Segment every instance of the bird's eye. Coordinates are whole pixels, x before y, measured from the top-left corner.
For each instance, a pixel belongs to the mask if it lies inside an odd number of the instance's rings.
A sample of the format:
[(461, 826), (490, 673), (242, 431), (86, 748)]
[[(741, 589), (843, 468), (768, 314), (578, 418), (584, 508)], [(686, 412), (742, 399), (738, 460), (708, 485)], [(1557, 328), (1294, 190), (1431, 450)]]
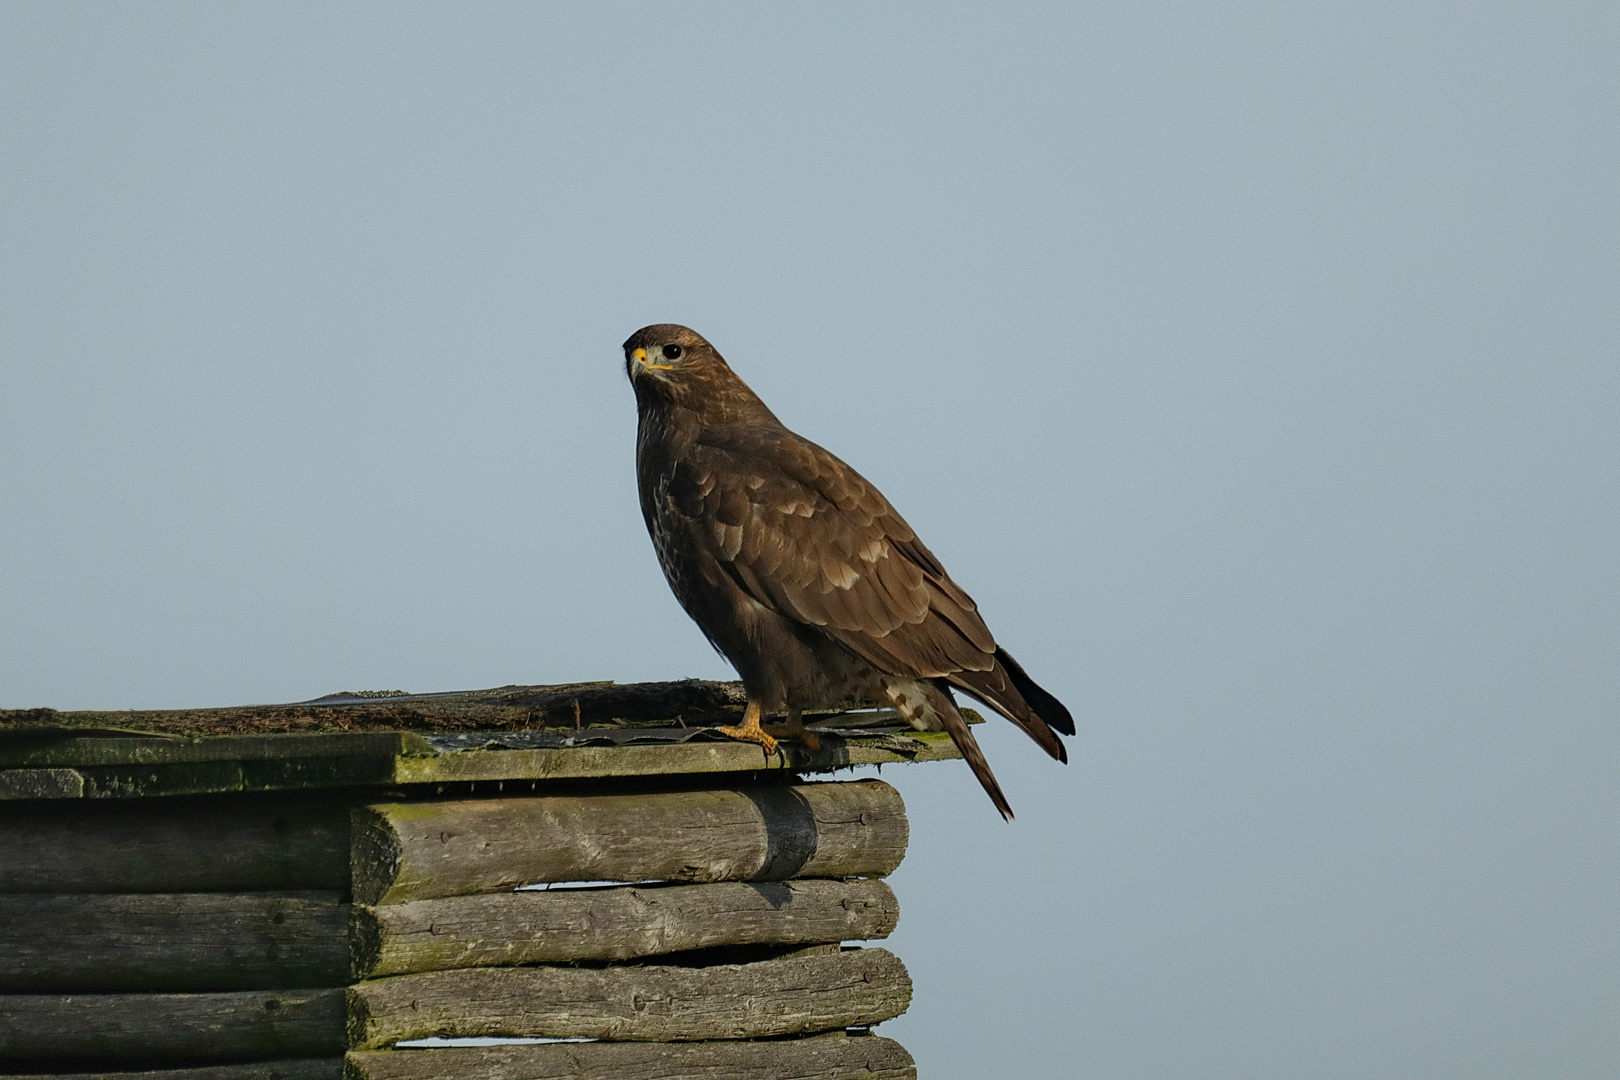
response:
[(682, 354), (683, 350), (679, 345), (671, 344), (667, 344), (661, 349), (663, 357), (669, 360), (677, 360)]

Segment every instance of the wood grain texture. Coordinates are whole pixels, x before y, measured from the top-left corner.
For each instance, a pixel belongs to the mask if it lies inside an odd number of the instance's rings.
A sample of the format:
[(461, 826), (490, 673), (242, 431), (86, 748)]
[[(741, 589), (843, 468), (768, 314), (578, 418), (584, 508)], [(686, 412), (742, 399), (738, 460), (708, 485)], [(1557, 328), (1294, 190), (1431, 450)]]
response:
[(898, 921), (898, 903), (891, 889), (879, 880), (804, 880), (788, 883), (739, 883), (512, 892), (410, 902), (353, 910), (354, 974), (359, 978), (462, 968), (579, 961), (624, 961), (647, 956), (728, 945), (789, 945), (887, 938)]
[(347, 986), (348, 982), (348, 907), (336, 892), (248, 893), (0, 895), (0, 992), (236, 990)]
[(899, 1043), (875, 1036), (849, 1037), (839, 1033), (798, 1039), (680, 1043), (599, 1042), (418, 1050), (350, 1052), (347, 1062), (349, 1080), (650, 1080), (916, 1080), (915, 1062)]
[(0, 893), (96, 893), (327, 890), (348, 890), (349, 804), (299, 796), (241, 796), (234, 798), (177, 799), (131, 806), (117, 803), (68, 802), (0, 805)]
[(550, 796), (378, 804), (355, 809), (352, 831), (355, 902), (373, 906), (449, 896), (508, 891), (517, 886), (542, 882), (780, 880), (797, 877), (883, 876), (893, 871), (903, 856), (908, 836), (903, 804), (896, 790), (879, 780), (834, 783), (757, 785), (738, 789), (572, 797)]
[(317, 1059), (303, 1059), (192, 1067), (107, 1071), (31, 1074), (0, 1072), (8, 1080), (344, 1080), (344, 1058), (338, 1057)]
[(898, 958), (883, 949), (854, 949), (793, 955), (754, 963), (692, 967), (668, 965), (624, 965), (596, 969), (565, 967), (487, 968), (400, 976), (362, 982), (349, 989), (350, 1045), (354, 1050), (381, 1049), (398, 1041), (431, 1037), (577, 1037), (632, 1041), (683, 1041), (756, 1038), (812, 1033), (873, 1024), (901, 1014), (909, 1004), (912, 984)]
[(0, 1059), (50, 1061), (125, 1060), (203, 1061), (330, 1057), (344, 1053), (345, 991), (338, 989), (201, 994), (0, 994)]

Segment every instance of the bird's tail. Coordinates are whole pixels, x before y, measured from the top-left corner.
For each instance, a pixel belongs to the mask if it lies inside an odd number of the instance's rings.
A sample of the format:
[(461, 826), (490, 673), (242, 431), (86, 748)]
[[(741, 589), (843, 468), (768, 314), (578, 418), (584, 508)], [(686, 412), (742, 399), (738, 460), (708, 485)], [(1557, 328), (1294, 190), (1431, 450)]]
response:
[(996, 660), (1005, 669), (1013, 684), (1036, 715), (1053, 729), (1065, 735), (1074, 736), (1076, 729), (1071, 713), (1060, 701), (1030, 678), (1018, 662), (1004, 649), (997, 648)]
[(928, 704), (939, 719), (997, 809), (1006, 820), (1014, 820), (1014, 814), (992, 771), (968, 725), (956, 707), (947, 688), (935, 682), (925, 681), (921, 683)]
[(998, 647), (991, 669), (982, 671), (962, 670), (946, 676), (950, 683), (988, 705), (1019, 726), (1054, 759), (1067, 764), (1067, 752), (1055, 732), (1071, 735), (1076, 731), (1071, 714), (1058, 700), (1033, 681), (1010, 654)]

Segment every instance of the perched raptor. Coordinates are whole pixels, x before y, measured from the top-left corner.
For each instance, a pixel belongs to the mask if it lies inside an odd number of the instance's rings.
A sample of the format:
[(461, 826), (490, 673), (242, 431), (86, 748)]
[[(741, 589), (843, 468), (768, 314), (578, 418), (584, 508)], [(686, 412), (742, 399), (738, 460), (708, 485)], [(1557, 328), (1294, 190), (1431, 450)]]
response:
[[(637, 473), (642, 511), (663, 571), (677, 599), (743, 680), (748, 702), (743, 724), (720, 729), (774, 753), (777, 737), (796, 736), (818, 745), (802, 725), (801, 711), (890, 704), (916, 730), (947, 730), (1004, 818), (1013, 813), (950, 692), (958, 688), (1010, 719), (1059, 762), (1068, 758), (1057, 733), (1075, 732), (1069, 710), (1032, 680), (992, 636), (972, 601), (876, 488), (834, 455), (787, 429), (699, 334), (677, 324), (645, 326), (625, 341), (626, 364), (638, 404)], [(760, 721), (776, 715), (787, 721), (766, 731)]]

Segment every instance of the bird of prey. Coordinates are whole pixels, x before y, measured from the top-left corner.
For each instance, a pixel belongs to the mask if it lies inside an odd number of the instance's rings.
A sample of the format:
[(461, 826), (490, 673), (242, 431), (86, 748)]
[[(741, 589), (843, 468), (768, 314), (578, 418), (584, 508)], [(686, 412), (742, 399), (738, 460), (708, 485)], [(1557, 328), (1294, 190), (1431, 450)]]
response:
[[(748, 702), (742, 724), (719, 729), (774, 753), (777, 737), (799, 737), (814, 749), (818, 740), (802, 725), (802, 711), (889, 705), (916, 730), (946, 730), (1005, 819), (1014, 815), (951, 694), (959, 689), (1010, 719), (1056, 760), (1068, 761), (1057, 733), (1074, 734), (1071, 713), (996, 643), (973, 602), (878, 490), (843, 461), (785, 427), (702, 336), (682, 325), (660, 324), (640, 328), (623, 345), (638, 408), (637, 473), (642, 512), (664, 574), (680, 604), (741, 676)], [(781, 716), (786, 721), (767, 730), (761, 720)]]

